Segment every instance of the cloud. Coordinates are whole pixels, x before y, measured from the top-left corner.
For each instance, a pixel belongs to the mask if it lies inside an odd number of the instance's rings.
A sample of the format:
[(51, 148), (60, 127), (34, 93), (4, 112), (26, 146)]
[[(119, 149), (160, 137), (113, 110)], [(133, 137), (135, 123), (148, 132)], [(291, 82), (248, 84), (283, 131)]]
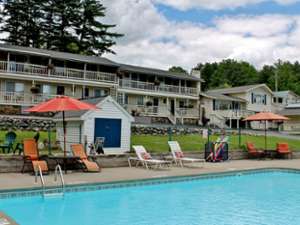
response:
[(244, 15), (218, 18), (212, 21), (212, 25), (207, 25), (199, 23), (168, 21), (156, 8), (154, 4), (151, 0), (105, 0), (104, 4), (107, 8), (107, 22), (117, 24), (116, 31), (126, 34), (113, 48), (117, 55), (108, 54), (107, 57), (122, 63), (126, 63), (144, 66), (161, 68), (166, 69), (173, 65), (180, 66), (189, 69), (199, 63), (218, 61), (228, 58), (233, 58), (239, 60), (246, 60), (258, 67), (271, 63), (279, 59), (295, 61), (300, 59), (300, 16), (278, 15), (268, 15), (250, 16)]
[(154, 0), (155, 3), (157, 3), (165, 5), (170, 6), (179, 10), (186, 10), (194, 8), (200, 8), (212, 10), (231, 9), (242, 7), (247, 5), (256, 4), (269, 1), (272, 1), (278, 4), (285, 5), (292, 4), (296, 2), (299, 2), (299, 0)]

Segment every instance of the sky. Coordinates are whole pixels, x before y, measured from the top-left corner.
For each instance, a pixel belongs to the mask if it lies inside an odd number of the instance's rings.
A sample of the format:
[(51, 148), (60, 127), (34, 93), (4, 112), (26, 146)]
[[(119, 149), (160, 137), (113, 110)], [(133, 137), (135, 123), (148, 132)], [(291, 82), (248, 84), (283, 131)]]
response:
[(166, 69), (172, 66), (180, 66), (189, 70), (199, 63), (220, 61), (228, 58), (248, 61), (258, 68), (266, 64), (271, 64), (279, 59), (293, 61), (300, 60), (300, 0), (101, 0), (107, 10), (104, 22), (118, 25), (114, 30), (124, 34), (113, 48), (117, 55), (108, 54), (104, 56), (119, 62), (142, 66)]

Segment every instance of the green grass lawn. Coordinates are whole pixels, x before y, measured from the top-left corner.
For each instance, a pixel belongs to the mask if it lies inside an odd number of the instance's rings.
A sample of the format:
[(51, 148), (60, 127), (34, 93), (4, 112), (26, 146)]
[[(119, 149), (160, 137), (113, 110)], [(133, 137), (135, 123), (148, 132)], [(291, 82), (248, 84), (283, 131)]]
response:
[[(142, 135), (138, 136), (133, 134), (131, 141), (132, 145), (144, 145), (146, 149), (152, 152), (165, 152), (169, 151), (167, 142), (168, 140), (168, 136), (160, 136)], [(204, 151), (204, 146), (208, 139), (204, 139), (199, 135), (181, 135), (179, 136), (173, 136), (173, 140), (178, 141), (184, 151)], [(268, 137), (267, 142), (268, 140), (267, 149), (276, 149), (276, 142), (287, 142), (289, 145), (291, 150), (296, 151), (300, 151), (300, 140), (293, 140), (284, 138), (272, 137)], [(253, 142), (257, 148), (264, 149), (265, 143), (264, 136), (248, 136), (242, 135), (241, 139), (242, 149), (245, 149), (245, 143), (248, 141)], [(230, 150), (235, 150), (239, 149), (239, 138), (237, 134), (230, 136), (229, 146)], [(211, 140), (216, 140), (217, 136), (211, 136)]]
[[(132, 145), (142, 145), (151, 152), (168, 152), (169, 150), (167, 142), (168, 140), (168, 136), (136, 135), (132, 135), (131, 142)], [(204, 146), (208, 139), (204, 139), (199, 135), (182, 135), (178, 136), (174, 135), (172, 140), (178, 141), (184, 151), (204, 151)], [(272, 137), (268, 137), (268, 149), (275, 149), (277, 142), (287, 142), (289, 145), (291, 150), (296, 151), (300, 151), (300, 140), (293, 140), (284, 138)], [(242, 135), (241, 140), (242, 149), (245, 149), (245, 142), (249, 141), (254, 143), (257, 148), (264, 149), (264, 136), (258, 136)], [(33, 138), (36, 132), (32, 131), (15, 131), (17, 135), (16, 143), (21, 143), (24, 138)], [(235, 150), (239, 149), (239, 139), (238, 135), (231, 135), (229, 145), (230, 150)], [(40, 141), (43, 141), (48, 138), (48, 132), (40, 132)], [(51, 143), (54, 143), (56, 140), (56, 133), (51, 131)], [(6, 131), (0, 131), (0, 140), (4, 142)], [(216, 140), (218, 136), (211, 136), (212, 141)], [(43, 154), (47, 154), (48, 150), (44, 149), (42, 152)]]

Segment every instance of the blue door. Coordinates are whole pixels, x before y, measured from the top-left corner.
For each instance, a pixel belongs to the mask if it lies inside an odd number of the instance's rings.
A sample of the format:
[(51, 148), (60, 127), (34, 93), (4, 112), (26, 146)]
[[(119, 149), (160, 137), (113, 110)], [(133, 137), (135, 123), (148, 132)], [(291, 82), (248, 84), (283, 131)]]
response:
[(121, 119), (114, 119), (100, 118), (96, 118), (95, 121), (95, 130), (94, 139), (96, 139), (96, 137), (104, 137), (105, 139), (104, 143), (104, 147), (120, 147), (121, 145)]

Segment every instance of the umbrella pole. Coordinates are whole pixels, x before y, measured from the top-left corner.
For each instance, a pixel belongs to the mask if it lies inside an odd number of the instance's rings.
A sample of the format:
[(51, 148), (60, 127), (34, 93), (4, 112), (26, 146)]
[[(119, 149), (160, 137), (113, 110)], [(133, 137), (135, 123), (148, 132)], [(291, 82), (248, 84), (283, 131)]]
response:
[(66, 112), (62, 111), (63, 123), (63, 133), (64, 149), (64, 159), (63, 161), (65, 173), (66, 173), (66, 126), (65, 117), (65, 113)]
[(265, 150), (267, 150), (267, 120), (265, 120)]

